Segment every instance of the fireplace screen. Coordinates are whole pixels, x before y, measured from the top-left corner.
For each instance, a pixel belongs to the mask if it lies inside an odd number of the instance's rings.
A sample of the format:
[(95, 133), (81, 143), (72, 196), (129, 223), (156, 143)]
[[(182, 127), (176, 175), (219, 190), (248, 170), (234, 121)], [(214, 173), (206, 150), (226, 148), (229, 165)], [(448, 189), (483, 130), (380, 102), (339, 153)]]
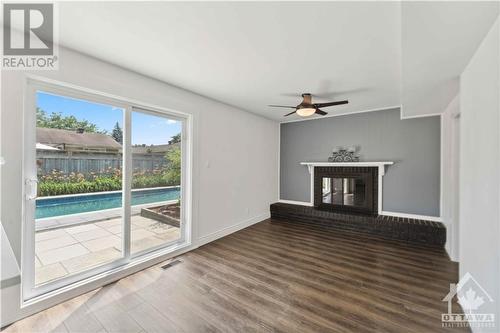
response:
[(366, 206), (366, 186), (364, 178), (342, 178), (322, 177), (322, 203), (325, 204), (341, 205), (362, 207)]
[(320, 209), (335, 211), (353, 212), (358, 213), (377, 214), (377, 168), (365, 167), (315, 167), (314, 172), (314, 206)]

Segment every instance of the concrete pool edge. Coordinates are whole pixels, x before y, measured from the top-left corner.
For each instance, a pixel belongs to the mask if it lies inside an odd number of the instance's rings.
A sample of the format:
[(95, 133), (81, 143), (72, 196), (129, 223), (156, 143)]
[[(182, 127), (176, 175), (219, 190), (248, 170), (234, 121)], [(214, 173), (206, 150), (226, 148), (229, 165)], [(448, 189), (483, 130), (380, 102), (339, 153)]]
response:
[[(69, 195), (48, 197), (41, 199), (37, 199), (35, 205), (35, 220), (50, 219), (55, 220), (81, 213), (103, 212), (112, 209), (120, 209), (123, 205), (123, 191), (102, 191), (100, 192), (75, 194)], [(171, 187), (149, 188), (134, 189), (131, 194), (131, 205), (134, 206), (158, 202), (174, 200), (178, 200), (182, 189), (178, 186)], [(58, 224), (55, 221), (51, 224)]]
[[(123, 216), (123, 207), (114, 208), (88, 212), (64, 215), (56, 217), (51, 217), (36, 219), (35, 222), (35, 232), (40, 232), (75, 226), (102, 221)], [(135, 215), (139, 214), (141, 209), (158, 205), (172, 204), (178, 202), (178, 198), (174, 200), (170, 200), (132, 206), (131, 207), (131, 215)]]

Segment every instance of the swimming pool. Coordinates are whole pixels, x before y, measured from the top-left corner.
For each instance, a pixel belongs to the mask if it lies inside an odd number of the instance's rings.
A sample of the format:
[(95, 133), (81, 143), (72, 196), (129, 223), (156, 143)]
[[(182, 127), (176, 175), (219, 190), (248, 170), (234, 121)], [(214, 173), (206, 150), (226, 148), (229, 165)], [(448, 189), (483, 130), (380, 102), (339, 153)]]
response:
[[(88, 194), (76, 195), (48, 198), (40, 198), (36, 200), (36, 206), (35, 215), (36, 219), (61, 216), (72, 214), (82, 213), (103, 210), (107, 209), (118, 208), (122, 206), (122, 192)], [(172, 187), (170, 188), (149, 189), (133, 190), (131, 200), (133, 206), (138, 205), (164, 201), (180, 199), (180, 187)]]

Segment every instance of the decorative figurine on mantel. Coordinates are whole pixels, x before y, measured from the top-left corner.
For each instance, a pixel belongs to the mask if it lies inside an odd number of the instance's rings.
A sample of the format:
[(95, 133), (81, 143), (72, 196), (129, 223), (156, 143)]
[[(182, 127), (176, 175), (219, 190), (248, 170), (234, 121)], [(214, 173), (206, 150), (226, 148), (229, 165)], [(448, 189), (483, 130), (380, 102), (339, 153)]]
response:
[(341, 147), (337, 147), (333, 150), (332, 155), (328, 159), (329, 162), (355, 162), (359, 161), (359, 155), (355, 153), (358, 151), (358, 147), (354, 146), (351, 146), (347, 148)]

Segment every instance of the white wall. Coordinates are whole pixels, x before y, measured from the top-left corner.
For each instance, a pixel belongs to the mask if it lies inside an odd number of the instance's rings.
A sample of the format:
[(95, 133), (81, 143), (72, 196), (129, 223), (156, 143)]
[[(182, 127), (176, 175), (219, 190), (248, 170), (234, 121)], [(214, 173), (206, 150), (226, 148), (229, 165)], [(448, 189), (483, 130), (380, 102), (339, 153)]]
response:
[(458, 168), (455, 162), (455, 145), (459, 143), (455, 141), (457, 128), (454, 127), (458, 124), (457, 119), (460, 113), (459, 104), (459, 96), (457, 95), (449, 104), (441, 116), (441, 183), (442, 189), (441, 216), (447, 229), (447, 234), (445, 248), (451, 260), (458, 261), (458, 217), (454, 210), (457, 196), (455, 195), (458, 188), (456, 184)]
[[(193, 240), (197, 245), (269, 217), (269, 204), (278, 200), (278, 145), (279, 127), (275, 122), (215, 101), (69, 50), (60, 49), (60, 66), (58, 71), (40, 71), (34, 74), (47, 78), (151, 104), (192, 114), (194, 130), (193, 183)], [(18, 262), (21, 258), (22, 198), (23, 88), (27, 73), (19, 71), (2, 71), (1, 110), (1, 148), (0, 155), (5, 157), (6, 163), (1, 170), (1, 221), (7, 234)], [(14, 299), (8, 304), (16, 304)]]
[(500, 225), (500, 99), (500, 28), (498, 20), (485, 38), (461, 76), (460, 89), (461, 132), (460, 171), (460, 276), (469, 271), (495, 301), (481, 306), (481, 313), (496, 313), (497, 328), (492, 331), (498, 331), (500, 316)]

